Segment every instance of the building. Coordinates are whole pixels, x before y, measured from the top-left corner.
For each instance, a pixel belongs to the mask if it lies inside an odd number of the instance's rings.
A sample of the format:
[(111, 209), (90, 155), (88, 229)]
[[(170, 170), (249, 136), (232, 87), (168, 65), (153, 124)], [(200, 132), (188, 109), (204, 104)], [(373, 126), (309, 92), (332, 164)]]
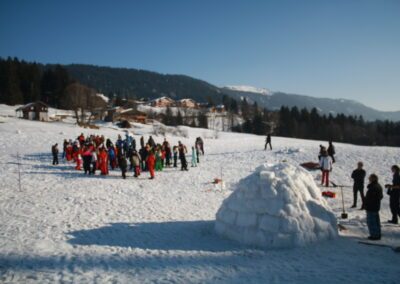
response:
[(198, 106), (197, 102), (192, 99), (182, 99), (178, 101), (178, 107), (187, 108), (198, 108)]
[(120, 107), (115, 107), (107, 110), (107, 113), (104, 119), (107, 122), (112, 122), (124, 120), (131, 122), (143, 123), (143, 124), (147, 123), (147, 114), (143, 112), (137, 110), (133, 108), (127, 108), (127, 109)]
[(35, 102), (29, 103), (16, 109), (16, 111), (17, 117), (30, 120), (44, 121), (48, 121), (49, 120), (48, 111), (48, 105), (40, 101)]
[(155, 98), (152, 102), (151, 100), (151, 106), (154, 107), (171, 107), (176, 105), (176, 102), (172, 99), (168, 97), (161, 97), (156, 99)]

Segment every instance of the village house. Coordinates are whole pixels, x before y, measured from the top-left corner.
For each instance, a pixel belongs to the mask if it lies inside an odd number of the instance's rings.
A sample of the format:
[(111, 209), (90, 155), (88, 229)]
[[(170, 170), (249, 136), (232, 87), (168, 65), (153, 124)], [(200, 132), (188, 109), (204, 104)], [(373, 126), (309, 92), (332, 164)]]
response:
[(150, 103), (152, 107), (171, 107), (176, 105), (176, 102), (172, 99), (168, 97), (161, 97), (156, 99), (155, 99)]
[(30, 120), (44, 121), (48, 121), (49, 120), (48, 111), (48, 105), (40, 101), (35, 102), (29, 103), (16, 109), (16, 113), (17, 117)]
[(192, 99), (182, 99), (178, 101), (178, 107), (187, 108), (198, 108), (198, 106), (197, 102)]
[(113, 122), (122, 120), (126, 120), (130, 122), (132, 122), (143, 123), (143, 124), (147, 123), (147, 114), (143, 112), (137, 110), (133, 108), (127, 108), (127, 109), (120, 107), (114, 107), (107, 110), (107, 113), (104, 119), (107, 122)]

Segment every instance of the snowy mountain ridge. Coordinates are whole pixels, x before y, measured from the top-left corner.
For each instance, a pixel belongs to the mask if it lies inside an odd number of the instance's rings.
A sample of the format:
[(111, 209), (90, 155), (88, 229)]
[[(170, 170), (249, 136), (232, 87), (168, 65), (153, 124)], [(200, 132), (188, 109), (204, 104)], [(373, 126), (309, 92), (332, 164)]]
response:
[(223, 87), (231, 90), (243, 92), (248, 92), (265, 95), (270, 95), (271, 93), (272, 92), (268, 89), (264, 88), (260, 88), (252, 86), (244, 85), (228, 85)]

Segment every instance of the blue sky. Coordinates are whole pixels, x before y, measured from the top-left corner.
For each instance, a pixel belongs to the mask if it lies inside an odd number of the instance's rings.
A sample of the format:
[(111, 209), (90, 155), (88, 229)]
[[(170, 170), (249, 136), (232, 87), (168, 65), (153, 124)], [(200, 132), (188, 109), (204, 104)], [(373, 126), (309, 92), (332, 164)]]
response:
[(353, 99), (382, 110), (400, 110), (400, 0), (342, 0), (338, 1), (312, 0), (249, 1), (201, 0), (83, 1), (16, 1), (0, 0), (0, 57), (15, 56), (28, 60), (46, 63), (78, 63), (146, 69), (163, 73), (184, 74), (205, 80), (216, 85), (250, 85), (288, 92), (321, 97), (344, 98)]

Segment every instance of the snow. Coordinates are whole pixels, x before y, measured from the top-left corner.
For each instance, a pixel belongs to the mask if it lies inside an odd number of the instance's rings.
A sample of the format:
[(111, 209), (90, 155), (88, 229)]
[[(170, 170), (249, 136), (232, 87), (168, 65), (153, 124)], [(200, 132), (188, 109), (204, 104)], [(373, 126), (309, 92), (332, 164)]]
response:
[(266, 95), (270, 95), (271, 93), (271, 91), (265, 88), (259, 88), (251, 86), (241, 85), (236, 86), (230, 85), (224, 87), (235, 91), (248, 92), (261, 94)]
[[(400, 276), (398, 255), (389, 249), (358, 245), (357, 241), (368, 236), (364, 211), (349, 208), (352, 202), (352, 189), (344, 188), (345, 205), (349, 215), (349, 220), (340, 220), (341, 206), (340, 191), (333, 188), (339, 198), (326, 200), (340, 223), (347, 227), (348, 231), (341, 231), (336, 239), (323, 241), (289, 249), (265, 249), (244, 245), (219, 236), (215, 231), (215, 215), (225, 199), (229, 197), (240, 180), (254, 173), (259, 165), (266, 163), (279, 165), (284, 159), (289, 166), (316, 160), (320, 145), (327, 142), (272, 137), (273, 151), (263, 151), (265, 137), (252, 135), (220, 132), (216, 140), (211, 130), (187, 128), (188, 138), (167, 134), (167, 138), (174, 146), (179, 139), (188, 146), (192, 146), (196, 137), (204, 137), (206, 156), (201, 156), (199, 166), (183, 173), (172, 168), (156, 173), (156, 179), (151, 181), (146, 173), (136, 180), (131, 172), (126, 180), (121, 179), (119, 171), (111, 171), (110, 176), (87, 177), (73, 169), (73, 165), (60, 160), (60, 166), (51, 166), (50, 146), (57, 142), (61, 144), (64, 138), (75, 138), (81, 133), (103, 134), (115, 141), (120, 133), (123, 137), (125, 132), (109, 123), (99, 124), (100, 130), (85, 129), (68, 122), (39, 122), (7, 117), (0, 125), (0, 283), (88, 283), (268, 283), (395, 283)], [(359, 160), (363, 161), (368, 174), (376, 172), (382, 185), (391, 182), (390, 166), (399, 162), (400, 149), (388, 147), (364, 147), (336, 143), (337, 155), (331, 177), (337, 183), (351, 185), (350, 174)], [(399, 246), (399, 227), (383, 224), (383, 243)], [(142, 134), (147, 139), (153, 130), (151, 125), (134, 124), (130, 131), (138, 142)], [(268, 228), (273, 231), (280, 231), (281, 223), (266, 216), (260, 223), (260, 228)], [(386, 194), (382, 202), (381, 221), (387, 221), (390, 216), (388, 196)], [(14, 107), (0, 105), (0, 117), (8, 113), (15, 115)], [(218, 189), (212, 182), (222, 176), (226, 190)], [(254, 216), (243, 216), (240, 224), (254, 224)], [(21, 192), (18, 183), (18, 155), (21, 169)], [(320, 179), (320, 172), (311, 173), (317, 183)], [(286, 208), (291, 215), (297, 211), (295, 206)], [(280, 204), (273, 203), (269, 210), (281, 208)], [(162, 142), (164, 137), (152, 135), (157, 142)], [(284, 149), (301, 149), (301, 151), (288, 151)]]
[(303, 246), (313, 242), (336, 238), (337, 234), (337, 221), (326, 201), (321, 197), (321, 192), (315, 183), (312, 175), (301, 168), (287, 163), (279, 163), (275, 165), (265, 164), (259, 167), (251, 174), (239, 182), (237, 188), (223, 203), (216, 216), (216, 232), (222, 236), (249, 245), (267, 248), (289, 248), (297, 246)]

